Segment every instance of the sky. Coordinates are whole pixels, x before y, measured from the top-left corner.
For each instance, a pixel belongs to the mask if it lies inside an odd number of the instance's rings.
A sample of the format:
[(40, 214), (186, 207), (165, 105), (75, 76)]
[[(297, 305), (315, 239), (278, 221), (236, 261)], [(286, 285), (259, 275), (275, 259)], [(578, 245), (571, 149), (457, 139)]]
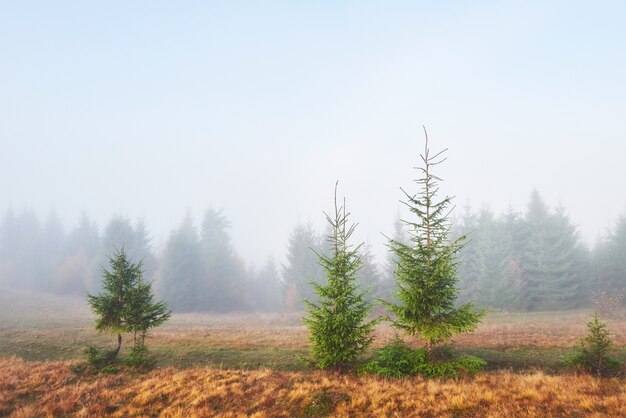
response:
[(324, 226), (324, 212), (331, 209), (335, 181), (358, 227), (356, 238), (370, 242), (376, 256), (384, 257), (384, 234), (391, 234), (404, 188), (411, 192), (424, 141), (422, 126), (427, 127), (432, 151), (448, 148), (446, 163), (438, 167), (443, 193), (454, 195), (457, 206), (487, 207), (499, 214), (510, 207), (522, 211), (535, 187), (550, 206), (563, 205), (587, 242), (593, 244), (626, 209), (626, 80), (626, 3), (619, 1), (350, 2), (204, 2), (114, 1), (36, 2), (26, 1), (0, 2), (0, 214), (8, 208), (31, 208), (42, 216), (54, 209), (71, 229), (84, 211), (102, 226), (113, 216), (144, 217), (159, 248), (189, 210), (198, 222), (207, 207), (222, 208), (230, 220), (235, 244), (243, 258), (260, 264), (269, 254), (282, 259), (290, 232), (298, 222), (310, 222), (320, 231)]

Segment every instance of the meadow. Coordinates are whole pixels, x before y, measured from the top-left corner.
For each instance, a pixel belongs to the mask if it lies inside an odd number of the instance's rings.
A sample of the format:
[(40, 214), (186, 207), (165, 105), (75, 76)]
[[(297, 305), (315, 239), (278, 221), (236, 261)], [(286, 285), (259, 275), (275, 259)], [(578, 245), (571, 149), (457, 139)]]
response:
[[(477, 355), (489, 362), (485, 372), (456, 380), (422, 379), (386, 380), (378, 377), (309, 370), (299, 357), (307, 353), (309, 346), (307, 329), (301, 325), (301, 314), (213, 315), (203, 313), (174, 315), (171, 320), (150, 334), (147, 341), (158, 367), (147, 374), (124, 370), (114, 374), (88, 375), (74, 373), (71, 366), (82, 359), (82, 351), (87, 344), (112, 348), (114, 337), (93, 330), (94, 318), (83, 299), (3, 290), (0, 294), (0, 407), (0, 416), (28, 417), (33, 416), (252, 416), (256, 417), (379, 416), (626, 416), (626, 385), (623, 378), (597, 378), (567, 370), (560, 361), (586, 332), (585, 324), (591, 314), (589, 310), (531, 313), (492, 312), (475, 332), (455, 337), (456, 351)], [(608, 319), (618, 356), (626, 357), (626, 320)], [(377, 326), (374, 350), (397, 336), (395, 330), (387, 324)]]

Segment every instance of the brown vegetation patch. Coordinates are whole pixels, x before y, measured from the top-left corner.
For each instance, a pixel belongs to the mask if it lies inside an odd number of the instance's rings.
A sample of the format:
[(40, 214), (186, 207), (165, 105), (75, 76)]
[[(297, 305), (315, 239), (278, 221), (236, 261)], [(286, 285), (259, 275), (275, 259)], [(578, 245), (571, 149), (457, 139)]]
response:
[(171, 368), (156, 370), (144, 375), (127, 374), (78, 377), (70, 371), (68, 362), (29, 362), (15, 358), (0, 358), (0, 368), (4, 372), (0, 377), (0, 415), (17, 417), (70, 415), (77, 416), (196, 416), (229, 417), (366, 416), (401, 417), (470, 416), (626, 416), (626, 386), (623, 380), (571, 375), (550, 376), (540, 372), (518, 374), (500, 371), (454, 381), (428, 380), (417, 378), (402, 380), (386, 380), (371, 376), (338, 375), (326, 372), (279, 372), (268, 370), (250, 371), (197, 368), (178, 370)]

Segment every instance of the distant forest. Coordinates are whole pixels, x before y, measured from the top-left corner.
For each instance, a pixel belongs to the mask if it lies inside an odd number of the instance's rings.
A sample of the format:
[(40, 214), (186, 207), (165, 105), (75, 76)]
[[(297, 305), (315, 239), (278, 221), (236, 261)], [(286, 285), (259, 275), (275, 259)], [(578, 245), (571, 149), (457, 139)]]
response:
[[(295, 225), (288, 239), (284, 265), (279, 265), (270, 257), (260, 268), (253, 268), (239, 256), (229, 234), (230, 223), (223, 212), (212, 209), (207, 210), (198, 226), (189, 215), (170, 234), (163, 248), (157, 253), (152, 244), (149, 230), (142, 220), (132, 221), (123, 217), (114, 217), (101, 230), (87, 215), (83, 215), (72, 230), (65, 231), (58, 216), (51, 214), (42, 222), (32, 211), (8, 209), (0, 223), (0, 287), (84, 296), (87, 292), (97, 293), (101, 280), (101, 267), (108, 264), (107, 256), (122, 247), (133, 260), (143, 261), (144, 279), (153, 281), (156, 292), (174, 311), (255, 312), (297, 311), (303, 308), (303, 298), (315, 299), (309, 281), (323, 282), (324, 277), (316, 258), (326, 251), (325, 233), (316, 231), (308, 224)], [(592, 249), (584, 244), (564, 208), (549, 208), (536, 190), (522, 213), (511, 211), (497, 216), (485, 209), (476, 211), (468, 207), (456, 213), (451, 227), (453, 239), (466, 236), (466, 244), (458, 255), (459, 302), (473, 301), (479, 306), (508, 311), (529, 311), (563, 309), (591, 306), (599, 294), (620, 296), (626, 287), (626, 217), (622, 216), (607, 234)], [(386, 259), (377, 261), (369, 251), (367, 243), (363, 248), (363, 266), (359, 273), (359, 281), (373, 298), (393, 299), (395, 261), (390, 252)], [(399, 241), (411, 240), (410, 229), (397, 217), (390, 238)]]

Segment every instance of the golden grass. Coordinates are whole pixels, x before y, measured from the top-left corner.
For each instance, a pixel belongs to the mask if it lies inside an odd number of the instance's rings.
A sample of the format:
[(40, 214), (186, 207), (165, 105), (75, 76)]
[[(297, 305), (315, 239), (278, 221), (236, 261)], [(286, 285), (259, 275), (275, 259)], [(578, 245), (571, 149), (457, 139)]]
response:
[[(504, 370), (492, 371), (455, 381), (426, 380), (418, 378), (389, 382), (374, 376), (337, 375), (326, 372), (301, 372), (295, 354), (307, 352), (309, 345), (307, 329), (301, 325), (301, 314), (279, 315), (252, 315), (176, 314), (170, 321), (150, 334), (147, 343), (161, 363), (179, 366), (155, 370), (142, 376), (125, 372), (116, 375), (78, 376), (70, 371), (70, 361), (30, 362), (14, 356), (39, 360), (76, 359), (86, 344), (94, 343), (101, 347), (114, 344), (111, 336), (93, 331), (93, 317), (82, 300), (41, 295), (30, 299), (11, 298), (4, 296), (0, 303), (0, 416), (28, 417), (37, 416), (164, 416), (257, 417), (370, 416), (397, 417), (430, 416), (504, 417), (517, 416), (626, 416), (626, 392), (624, 380), (595, 378), (568, 374), (552, 375), (539, 371), (516, 373)], [(496, 349), (492, 354), (497, 367), (521, 366), (517, 370), (537, 369), (554, 370), (551, 365), (560, 364), (559, 356), (585, 335), (590, 310), (563, 312), (490, 314), (475, 332), (454, 338), (460, 350)], [(626, 346), (626, 320), (609, 320), (616, 347)], [(376, 328), (375, 349), (397, 335), (388, 324)], [(271, 370), (265, 366), (289, 371)], [(219, 370), (221, 365), (232, 370)]]
[(416, 378), (396, 381), (370, 376), (338, 375), (328, 372), (279, 372), (268, 370), (249, 371), (196, 368), (181, 370), (170, 368), (156, 370), (144, 375), (123, 374), (81, 378), (70, 371), (68, 362), (28, 362), (14, 357), (0, 359), (0, 416), (26, 417), (70, 415), (74, 416), (255, 417), (288, 417), (329, 415), (334, 416), (428, 417), (465, 416), (503, 417), (524, 416), (626, 416), (626, 386), (621, 379), (599, 379), (589, 376), (564, 375), (552, 376), (539, 372), (516, 374), (504, 371), (485, 373), (455, 381), (427, 380)]

